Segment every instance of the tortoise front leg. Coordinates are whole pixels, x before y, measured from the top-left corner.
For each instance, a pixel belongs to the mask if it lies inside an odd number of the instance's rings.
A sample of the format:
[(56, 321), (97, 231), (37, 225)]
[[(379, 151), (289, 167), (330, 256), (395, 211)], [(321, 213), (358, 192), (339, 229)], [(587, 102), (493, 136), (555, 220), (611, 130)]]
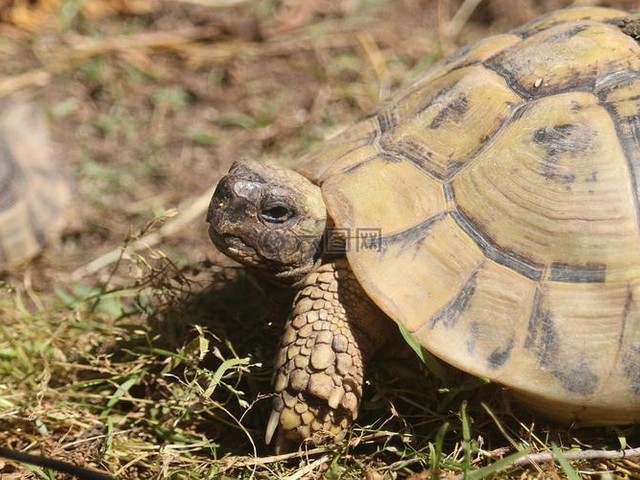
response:
[(266, 432), (266, 444), (270, 442), (277, 428), (276, 452), (280, 452), (310, 437), (320, 440), (326, 435), (339, 438), (351, 425), (357, 416), (362, 395), (364, 366), (386, 339), (392, 328), (392, 323), (368, 297), (362, 289), (343, 258), (321, 266), (307, 277), (294, 301), (294, 308), (287, 322), (275, 364), (274, 387), (276, 394)]

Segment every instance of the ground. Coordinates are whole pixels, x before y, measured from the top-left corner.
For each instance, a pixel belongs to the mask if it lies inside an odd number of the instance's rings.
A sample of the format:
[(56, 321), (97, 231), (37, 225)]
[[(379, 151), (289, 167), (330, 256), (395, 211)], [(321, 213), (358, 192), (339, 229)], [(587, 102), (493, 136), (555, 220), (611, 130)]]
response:
[[(367, 384), (362, 414), (350, 441), (337, 448), (323, 446), (276, 457), (262, 439), (270, 404), (271, 362), (293, 294), (259, 280), (216, 252), (207, 238), (203, 207), (217, 180), (236, 158), (289, 159), (371, 111), (380, 99), (459, 46), (495, 32), (503, 32), (536, 15), (573, 3), (560, 0), (299, 0), (132, 0), (42, 0), (38, 1), (0, 0), (0, 95), (24, 91), (35, 98), (48, 115), (57, 152), (76, 187), (62, 240), (29, 265), (14, 268), (0, 278), (0, 444), (107, 471), (121, 478), (416, 478), (589, 478), (640, 477), (638, 459), (606, 460), (601, 453), (594, 460), (517, 463), (518, 452), (551, 452), (556, 445), (570, 458), (572, 449), (609, 451), (639, 446), (638, 428), (582, 429), (553, 426), (512, 404), (499, 388), (450, 372), (440, 380), (405, 352), (376, 361)], [(0, 461), (1, 478), (54, 478), (44, 470)], [(637, 0), (575, 3), (637, 8)], [(480, 3), (469, 19), (460, 14), (474, 3)]]

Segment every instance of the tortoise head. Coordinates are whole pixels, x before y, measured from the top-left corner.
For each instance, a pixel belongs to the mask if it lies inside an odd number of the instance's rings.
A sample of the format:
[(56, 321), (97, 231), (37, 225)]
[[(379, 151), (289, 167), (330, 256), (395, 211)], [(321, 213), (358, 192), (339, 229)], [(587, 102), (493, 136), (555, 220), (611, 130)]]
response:
[(223, 253), (245, 265), (265, 271), (281, 282), (295, 283), (303, 279), (318, 264), (320, 253), (320, 243), (325, 230), (326, 211), (320, 188), (301, 175), (291, 170), (273, 165), (264, 165), (253, 161), (245, 160), (234, 163), (228, 173), (218, 183), (210, 203), (207, 218), (209, 225), (209, 234), (213, 242)]

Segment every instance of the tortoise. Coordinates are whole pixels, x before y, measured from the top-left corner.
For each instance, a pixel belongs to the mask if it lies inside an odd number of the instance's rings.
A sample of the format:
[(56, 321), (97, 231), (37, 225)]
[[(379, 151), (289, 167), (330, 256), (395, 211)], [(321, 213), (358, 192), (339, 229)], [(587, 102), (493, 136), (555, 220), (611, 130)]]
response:
[(285, 445), (324, 433), (340, 436), (356, 418), (362, 393), (363, 367), (390, 336), (392, 319), (433, 355), (466, 372), (502, 384), (530, 407), (555, 420), (585, 425), (628, 424), (640, 422), (640, 47), (633, 34), (638, 21), (619, 9), (587, 7), (555, 11), (510, 32), (484, 39), (435, 64), (425, 75), (381, 104), (372, 115), (291, 163), (291, 169), (250, 160), (235, 162), (216, 187), (207, 216), (210, 237), (223, 254), (299, 289), (275, 361), (273, 410), (267, 424), (266, 443), (277, 433), (277, 445)]
[(40, 252), (43, 247), (54, 240), (60, 232), (64, 224), (65, 213), (71, 197), (71, 188), (67, 177), (61, 172), (60, 167), (55, 160), (45, 117), (35, 104), (23, 97), (14, 97), (0, 100), (0, 270), (27, 261)]

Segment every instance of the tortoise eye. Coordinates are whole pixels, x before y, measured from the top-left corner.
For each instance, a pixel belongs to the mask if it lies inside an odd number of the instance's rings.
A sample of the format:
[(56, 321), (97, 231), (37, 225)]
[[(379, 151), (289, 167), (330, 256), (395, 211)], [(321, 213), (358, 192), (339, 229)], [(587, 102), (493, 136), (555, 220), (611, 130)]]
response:
[(261, 218), (267, 223), (278, 224), (284, 223), (295, 215), (295, 212), (287, 205), (282, 202), (270, 202), (265, 204), (262, 208), (260, 214)]

